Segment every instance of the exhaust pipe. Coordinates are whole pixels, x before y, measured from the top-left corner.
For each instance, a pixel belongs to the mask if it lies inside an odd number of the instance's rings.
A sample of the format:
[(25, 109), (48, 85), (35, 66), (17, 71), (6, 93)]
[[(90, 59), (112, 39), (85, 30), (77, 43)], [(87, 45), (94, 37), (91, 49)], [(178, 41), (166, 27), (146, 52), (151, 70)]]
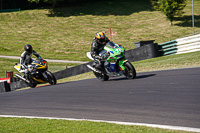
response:
[(19, 74), (15, 74), (15, 76), (28, 83), (30, 83), (30, 81), (24, 78), (20, 75)]
[(102, 73), (93, 67), (89, 65), (87, 65), (88, 68), (95, 72), (100, 73)]

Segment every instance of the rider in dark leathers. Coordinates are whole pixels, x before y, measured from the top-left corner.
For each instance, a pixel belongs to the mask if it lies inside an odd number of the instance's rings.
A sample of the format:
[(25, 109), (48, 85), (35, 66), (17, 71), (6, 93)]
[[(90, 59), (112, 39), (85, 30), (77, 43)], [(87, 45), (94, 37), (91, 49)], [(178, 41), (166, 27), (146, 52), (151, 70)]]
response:
[(24, 46), (24, 50), (25, 50), (21, 55), (20, 59), (20, 63), (22, 66), (21, 70), (19, 71), (25, 74), (28, 72), (27, 69), (27, 65), (31, 64), (33, 60), (31, 57), (33, 55), (35, 55), (37, 58), (42, 59), (40, 55), (36, 52), (34, 51), (31, 45), (28, 44)]
[(95, 38), (94, 36), (93, 41), (91, 45), (91, 55), (94, 60), (93, 67), (101, 71), (102, 72), (106, 71), (105, 70), (103, 64), (104, 66), (104, 61), (102, 61), (102, 57), (98, 55), (100, 54), (99, 53), (103, 50), (104, 50), (104, 46), (110, 41), (105, 35), (103, 32), (97, 32)]

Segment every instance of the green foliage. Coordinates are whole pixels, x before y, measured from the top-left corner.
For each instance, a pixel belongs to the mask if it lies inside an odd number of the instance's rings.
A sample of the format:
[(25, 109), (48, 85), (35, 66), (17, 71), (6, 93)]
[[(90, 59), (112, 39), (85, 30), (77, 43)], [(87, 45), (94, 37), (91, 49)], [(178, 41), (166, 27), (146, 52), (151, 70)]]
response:
[(186, 0), (151, 0), (154, 10), (155, 9), (159, 11), (162, 11), (167, 17), (170, 21), (172, 25), (173, 20), (176, 15), (181, 16), (183, 14), (183, 10), (186, 5)]
[(58, 2), (64, 2), (62, 1), (68, 2), (72, 2), (77, 0), (27, 0), (30, 2), (35, 2), (36, 3), (43, 2), (52, 4), (53, 9), (54, 8)]
[(156, 10), (158, 10), (158, 0), (150, 0), (153, 7), (152, 8)]
[(39, 3), (41, 1), (49, 3), (53, 3), (59, 1), (64, 1), (62, 0), (29, 0), (27, 1)]
[(39, 3), (41, 1), (39, 0), (27, 0), (30, 2), (34, 2)]
[(58, 3), (56, 2), (63, 1), (65, 0), (27, 0), (30, 2), (34, 2), (38, 3), (42, 1), (43, 2), (52, 4), (53, 9), (56, 5)]

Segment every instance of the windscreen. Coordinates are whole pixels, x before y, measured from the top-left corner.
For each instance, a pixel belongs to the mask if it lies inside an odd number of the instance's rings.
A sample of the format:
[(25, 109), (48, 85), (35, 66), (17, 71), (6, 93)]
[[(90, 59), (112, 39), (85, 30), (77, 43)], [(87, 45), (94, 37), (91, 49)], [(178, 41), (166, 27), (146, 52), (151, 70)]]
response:
[(116, 43), (110, 42), (109, 42), (105, 45), (110, 48), (114, 48), (115, 44)]
[(33, 63), (35, 63), (40, 64), (41, 60), (39, 59), (35, 59), (34, 61), (33, 59)]

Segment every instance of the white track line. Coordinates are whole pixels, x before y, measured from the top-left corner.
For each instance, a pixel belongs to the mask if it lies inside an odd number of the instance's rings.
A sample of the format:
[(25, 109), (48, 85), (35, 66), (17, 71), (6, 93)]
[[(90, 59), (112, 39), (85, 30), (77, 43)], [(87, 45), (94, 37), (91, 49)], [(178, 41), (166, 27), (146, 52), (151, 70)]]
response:
[(112, 121), (100, 120), (84, 119), (67, 118), (63, 118), (51, 117), (46, 117), (30, 116), (24, 116), (8, 115), (0, 115), (0, 117), (8, 117), (23, 118), (33, 118), (48, 119), (64, 120), (82, 121), (86, 121), (97, 122), (103, 122), (117, 124), (124, 125), (128, 125), (143, 126), (151, 127), (156, 128), (168, 129), (173, 130), (189, 131), (192, 132), (200, 132), (200, 128), (184, 127), (179, 126), (163, 125), (152, 124), (142, 123), (136, 123), (126, 122)]

